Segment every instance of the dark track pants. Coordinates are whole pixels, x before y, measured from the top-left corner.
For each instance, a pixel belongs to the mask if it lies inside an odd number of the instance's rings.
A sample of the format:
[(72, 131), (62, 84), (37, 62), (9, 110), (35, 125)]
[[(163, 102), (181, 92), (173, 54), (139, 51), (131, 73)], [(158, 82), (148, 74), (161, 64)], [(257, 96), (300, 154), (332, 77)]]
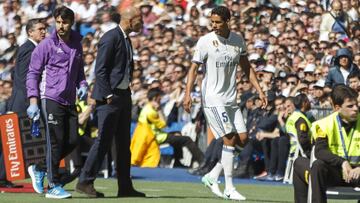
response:
[(73, 151), (73, 150), (77, 145), (79, 137), (78, 134), (78, 114), (75, 105), (67, 106), (62, 105), (54, 101), (47, 99), (42, 99), (41, 104), (41, 111), (45, 120), (46, 139), (47, 145), (46, 158), (47, 176), (50, 187), (60, 184), (60, 180), (59, 167), (60, 161)]

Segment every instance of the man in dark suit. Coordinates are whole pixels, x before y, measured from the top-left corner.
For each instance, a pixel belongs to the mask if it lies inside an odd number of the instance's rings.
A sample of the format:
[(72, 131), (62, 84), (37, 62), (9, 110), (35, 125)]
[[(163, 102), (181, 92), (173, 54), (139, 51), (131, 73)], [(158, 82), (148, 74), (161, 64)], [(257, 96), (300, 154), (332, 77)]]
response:
[[(105, 33), (99, 42), (95, 69), (96, 75), (96, 80), (92, 96), (96, 101), (96, 107), (98, 119), (98, 127), (99, 129), (98, 136), (91, 148), (79, 178), (79, 181), (76, 186), (76, 191), (85, 194), (90, 197), (103, 197), (102, 193), (96, 191), (93, 184), (104, 159), (105, 154), (109, 151), (111, 144), (115, 144), (116, 148), (116, 159), (118, 186), (118, 197), (145, 197), (146, 194), (136, 191), (133, 187), (130, 175), (130, 162), (131, 158), (130, 149), (130, 133), (131, 111), (131, 92), (129, 88), (133, 67), (133, 54), (130, 40), (128, 34), (131, 32), (137, 32), (141, 31), (143, 24), (141, 14), (138, 8), (132, 7), (121, 11), (121, 22), (117, 27)], [(115, 143), (111, 142), (115, 136)]]
[[(28, 35), (28, 39), (19, 49), (16, 59), (16, 65), (14, 69), (13, 80), (13, 85), (12, 94), (7, 104), (7, 111), (11, 111), (15, 112), (19, 115), (26, 115), (26, 110), (29, 104), (29, 100), (27, 99), (25, 83), (31, 56), (32, 53), (38, 43), (45, 38), (46, 32), (46, 27), (42, 19), (30, 19), (26, 26), (26, 30)], [(3, 157), (2, 153), (1, 144), (0, 145), (0, 187), (20, 187), (17, 185), (15, 185), (9, 181), (6, 180), (6, 176)]]
[(29, 105), (29, 101), (26, 94), (26, 77), (32, 53), (38, 43), (45, 38), (46, 34), (46, 27), (42, 19), (36, 18), (38, 19), (30, 19), (27, 24), (26, 29), (28, 36), (28, 40), (24, 44), (20, 46), (16, 59), (16, 65), (14, 69), (13, 78), (13, 85), (12, 94), (8, 102), (7, 110), (15, 112), (19, 115), (26, 115), (26, 110)]

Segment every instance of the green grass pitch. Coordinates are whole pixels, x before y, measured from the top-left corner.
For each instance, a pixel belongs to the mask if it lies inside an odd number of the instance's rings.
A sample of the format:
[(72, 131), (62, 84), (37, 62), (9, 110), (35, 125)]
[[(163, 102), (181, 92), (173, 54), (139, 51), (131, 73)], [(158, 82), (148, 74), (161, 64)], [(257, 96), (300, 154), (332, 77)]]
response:
[[(146, 203), (196, 203), (233, 202), (217, 198), (206, 188), (202, 184), (198, 183), (161, 182), (154, 182), (135, 180), (134, 184), (137, 189), (147, 194), (148, 198), (116, 198), (117, 188), (117, 183), (115, 179), (97, 179), (95, 183), (95, 188), (100, 191), (105, 193), (106, 199), (92, 199), (85, 196), (74, 191), (75, 181), (64, 188), (72, 193), (73, 197), (71, 199), (59, 200), (46, 199), (43, 195), (32, 193), (4, 193), (0, 194), (0, 203), (29, 203), (42, 202), (46, 203), (53, 202), (81, 202), (85, 203), (99, 202), (103, 202)], [(240, 193), (247, 197), (247, 200), (241, 202), (256, 203), (293, 203), (293, 188), (288, 185), (281, 186), (277, 185), (239, 184), (236, 187)], [(355, 202), (357, 201), (327, 201), (331, 203), (340, 202), (346, 203)]]

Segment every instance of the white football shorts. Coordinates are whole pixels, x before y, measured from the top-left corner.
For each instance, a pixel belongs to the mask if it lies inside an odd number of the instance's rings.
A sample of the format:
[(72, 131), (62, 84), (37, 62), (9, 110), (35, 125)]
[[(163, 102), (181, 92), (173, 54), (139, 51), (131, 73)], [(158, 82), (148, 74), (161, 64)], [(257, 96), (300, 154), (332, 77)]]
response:
[(217, 139), (231, 133), (243, 133), (247, 132), (243, 117), (240, 108), (237, 106), (219, 106), (217, 107), (204, 107), (204, 112), (207, 123), (214, 135), (216, 139)]

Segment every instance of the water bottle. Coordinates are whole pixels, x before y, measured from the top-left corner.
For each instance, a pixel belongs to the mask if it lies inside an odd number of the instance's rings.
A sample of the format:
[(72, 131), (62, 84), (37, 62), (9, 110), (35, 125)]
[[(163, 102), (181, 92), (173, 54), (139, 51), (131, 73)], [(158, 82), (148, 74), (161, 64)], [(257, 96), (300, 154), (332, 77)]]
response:
[(34, 137), (39, 137), (40, 135), (40, 127), (39, 129), (40, 123), (40, 119), (35, 117), (32, 121), (31, 131), (31, 135)]

